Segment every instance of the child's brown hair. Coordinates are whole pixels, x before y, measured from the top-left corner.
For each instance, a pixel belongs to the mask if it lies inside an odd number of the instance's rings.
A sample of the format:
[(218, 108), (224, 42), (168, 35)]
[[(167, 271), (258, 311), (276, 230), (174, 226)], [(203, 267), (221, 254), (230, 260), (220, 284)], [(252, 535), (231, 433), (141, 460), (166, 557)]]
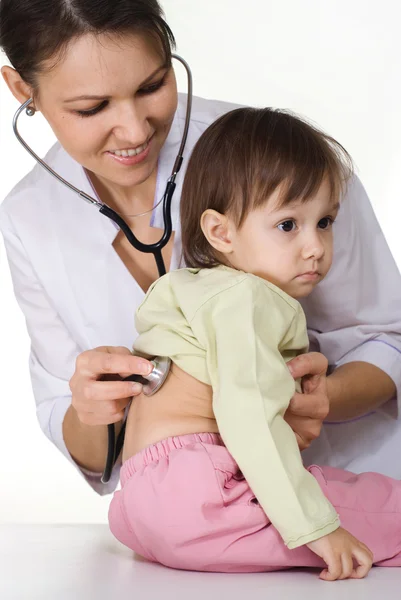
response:
[(353, 171), (351, 158), (345, 149), (332, 138), (296, 116), (286, 111), (268, 108), (240, 108), (223, 115), (204, 132), (196, 144), (189, 161), (183, 185), (180, 210), (181, 214), (183, 257), (187, 266), (205, 268), (219, 264), (213, 248), (206, 239), (200, 226), (201, 216), (206, 209), (213, 209), (222, 214), (229, 214), (239, 229), (250, 211), (265, 204), (273, 193), (280, 187), (282, 206), (296, 200), (307, 201), (317, 192), (323, 180), (327, 177), (333, 199), (339, 197)]

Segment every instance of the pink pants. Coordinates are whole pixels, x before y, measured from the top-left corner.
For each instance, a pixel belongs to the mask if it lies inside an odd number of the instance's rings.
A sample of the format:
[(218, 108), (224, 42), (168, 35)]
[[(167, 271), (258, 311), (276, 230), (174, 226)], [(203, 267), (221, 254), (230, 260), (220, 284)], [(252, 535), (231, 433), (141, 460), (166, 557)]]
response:
[[(305, 546), (289, 550), (257, 502), (247, 482), (242, 478), (237, 465), (223, 444), (219, 435), (205, 433), (170, 438), (145, 449), (125, 462), (121, 472), (121, 490), (114, 493), (109, 512), (109, 520), (111, 531), (119, 541), (147, 559), (174, 568), (203, 571), (230, 572), (248, 572), (269, 571), (295, 567), (325, 567), (323, 561)], [(309, 470), (339, 514), (342, 526), (370, 548), (374, 554), (374, 564), (382, 566), (401, 566), (401, 482), (373, 473), (359, 475), (329, 467), (311, 466)]]

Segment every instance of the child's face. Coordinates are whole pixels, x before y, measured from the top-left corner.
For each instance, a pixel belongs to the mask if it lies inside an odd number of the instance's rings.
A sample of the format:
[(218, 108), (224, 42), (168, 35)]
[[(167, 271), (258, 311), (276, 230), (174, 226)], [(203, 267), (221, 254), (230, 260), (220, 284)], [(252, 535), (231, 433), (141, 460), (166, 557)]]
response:
[(306, 202), (295, 202), (278, 209), (279, 190), (270, 198), (266, 205), (249, 213), (240, 229), (231, 229), (232, 251), (226, 256), (233, 267), (259, 276), (274, 284), (294, 298), (301, 298), (309, 295), (317, 284), (326, 276), (332, 263), (333, 245), (332, 225), (339, 208), (338, 202), (330, 199), (330, 189), (326, 180), (315, 196)]

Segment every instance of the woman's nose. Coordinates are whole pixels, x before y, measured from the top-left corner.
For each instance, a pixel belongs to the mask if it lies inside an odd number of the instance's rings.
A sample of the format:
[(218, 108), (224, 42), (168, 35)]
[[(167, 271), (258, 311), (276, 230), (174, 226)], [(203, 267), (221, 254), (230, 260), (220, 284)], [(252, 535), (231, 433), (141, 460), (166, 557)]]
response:
[(147, 141), (149, 135), (147, 119), (133, 104), (126, 105), (119, 110), (113, 129), (116, 136), (121, 140), (128, 143), (128, 142), (134, 147), (142, 144)]

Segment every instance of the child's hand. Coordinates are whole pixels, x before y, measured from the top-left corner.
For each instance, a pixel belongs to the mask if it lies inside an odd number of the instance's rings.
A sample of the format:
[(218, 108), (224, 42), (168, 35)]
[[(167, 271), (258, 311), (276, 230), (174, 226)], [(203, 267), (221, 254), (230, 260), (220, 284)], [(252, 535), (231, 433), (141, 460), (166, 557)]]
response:
[(349, 578), (358, 579), (364, 578), (372, 567), (373, 555), (369, 548), (350, 534), (349, 532), (340, 527), (335, 531), (319, 539), (307, 544), (307, 547), (324, 560), (328, 567), (321, 572), (320, 578), (327, 581), (333, 581), (339, 579), (345, 579)]

